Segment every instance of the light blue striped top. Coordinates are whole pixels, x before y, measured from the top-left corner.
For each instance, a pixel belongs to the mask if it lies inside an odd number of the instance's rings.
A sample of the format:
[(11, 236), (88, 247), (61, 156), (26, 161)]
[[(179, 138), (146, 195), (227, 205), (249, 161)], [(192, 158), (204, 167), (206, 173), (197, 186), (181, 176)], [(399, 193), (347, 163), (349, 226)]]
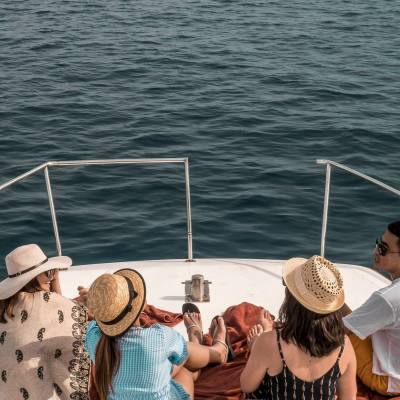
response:
[[(120, 367), (113, 379), (113, 392), (109, 393), (107, 400), (162, 400), (183, 399), (191, 400), (181, 385), (171, 379), (171, 372), (173, 364), (179, 365), (187, 359), (188, 355), (186, 342), (182, 335), (173, 329), (159, 324), (155, 324), (148, 328), (132, 327), (121, 337), (117, 339), (121, 354)], [(94, 363), (96, 346), (102, 335), (97, 323), (93, 321), (89, 323), (86, 339), (86, 350)]]

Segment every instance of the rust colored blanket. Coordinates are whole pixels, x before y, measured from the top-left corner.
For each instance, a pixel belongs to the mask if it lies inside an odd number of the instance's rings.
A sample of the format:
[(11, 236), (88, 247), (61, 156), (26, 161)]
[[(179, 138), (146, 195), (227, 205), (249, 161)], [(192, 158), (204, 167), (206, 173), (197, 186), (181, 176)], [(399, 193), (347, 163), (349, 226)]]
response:
[[(236, 356), (235, 360), (227, 364), (203, 369), (201, 374), (195, 385), (195, 400), (211, 399), (218, 400), (242, 400), (245, 398), (240, 389), (240, 375), (245, 365), (247, 348), (246, 339), (246, 334), (251, 327), (257, 323), (262, 307), (256, 306), (250, 303), (245, 302), (238, 305), (234, 306), (228, 308), (223, 315), (225, 323), (228, 327), (228, 331), (232, 346)], [(154, 323), (158, 323), (173, 327), (182, 321), (182, 315), (158, 309), (153, 306), (147, 305), (140, 319), (141, 323), (148, 326)], [(360, 383), (357, 400), (384, 400), (389, 398), (374, 393)], [(97, 394), (92, 384), (90, 394), (90, 400), (98, 400)], [(211, 336), (208, 334), (204, 336), (205, 344), (211, 345)], [(400, 400), (400, 396), (392, 399), (395, 400)]]

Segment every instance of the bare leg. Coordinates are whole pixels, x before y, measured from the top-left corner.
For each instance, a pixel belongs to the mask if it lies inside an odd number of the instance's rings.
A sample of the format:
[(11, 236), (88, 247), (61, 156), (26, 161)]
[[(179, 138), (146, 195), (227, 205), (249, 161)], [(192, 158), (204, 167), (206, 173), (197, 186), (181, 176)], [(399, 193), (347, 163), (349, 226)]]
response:
[(191, 370), (197, 370), (202, 368), (211, 363), (216, 364), (222, 363), (226, 360), (227, 348), (219, 341), (225, 342), (226, 328), (222, 317), (218, 317), (217, 322), (214, 327), (213, 336), (215, 343), (211, 346), (204, 346), (194, 341), (187, 342), (189, 356), (185, 364), (185, 366)]
[(194, 380), (193, 375), (190, 371), (183, 367), (176, 370), (178, 371), (173, 375), (173, 379), (177, 382), (182, 385), (186, 392), (190, 395), (191, 399), (194, 399)]

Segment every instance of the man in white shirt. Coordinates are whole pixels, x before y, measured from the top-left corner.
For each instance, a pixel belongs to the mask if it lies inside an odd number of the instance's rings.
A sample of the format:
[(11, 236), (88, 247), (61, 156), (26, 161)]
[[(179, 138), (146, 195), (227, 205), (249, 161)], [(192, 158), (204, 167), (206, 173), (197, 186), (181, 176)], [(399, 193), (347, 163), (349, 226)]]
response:
[(350, 332), (349, 336), (352, 342), (357, 357), (357, 375), (366, 386), (379, 393), (387, 395), (400, 393), (400, 220), (388, 225), (387, 229), (381, 237), (377, 239), (374, 254), (374, 266), (390, 274), (392, 282), (389, 286), (383, 288), (373, 293), (365, 303), (344, 318), (344, 324)]

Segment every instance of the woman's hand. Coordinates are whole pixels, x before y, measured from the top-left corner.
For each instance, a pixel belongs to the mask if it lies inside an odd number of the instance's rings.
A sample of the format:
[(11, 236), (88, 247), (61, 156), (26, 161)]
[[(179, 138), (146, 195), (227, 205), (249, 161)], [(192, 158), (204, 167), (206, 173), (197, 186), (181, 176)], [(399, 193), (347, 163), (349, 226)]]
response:
[(89, 288), (86, 288), (82, 286), (78, 286), (77, 291), (78, 289), (79, 297), (78, 301), (86, 305), (88, 293), (89, 292)]
[[(87, 300), (89, 289), (82, 286), (78, 286), (77, 291), (78, 289), (79, 296), (76, 300), (81, 303), (87, 306)], [(94, 319), (94, 316), (90, 309), (88, 309), (88, 319), (89, 321)]]
[(57, 293), (61, 295), (62, 295), (59, 277), (59, 271), (58, 269), (54, 269), (53, 271), (52, 269), (52, 275), (50, 283), (50, 291), (53, 292)]

